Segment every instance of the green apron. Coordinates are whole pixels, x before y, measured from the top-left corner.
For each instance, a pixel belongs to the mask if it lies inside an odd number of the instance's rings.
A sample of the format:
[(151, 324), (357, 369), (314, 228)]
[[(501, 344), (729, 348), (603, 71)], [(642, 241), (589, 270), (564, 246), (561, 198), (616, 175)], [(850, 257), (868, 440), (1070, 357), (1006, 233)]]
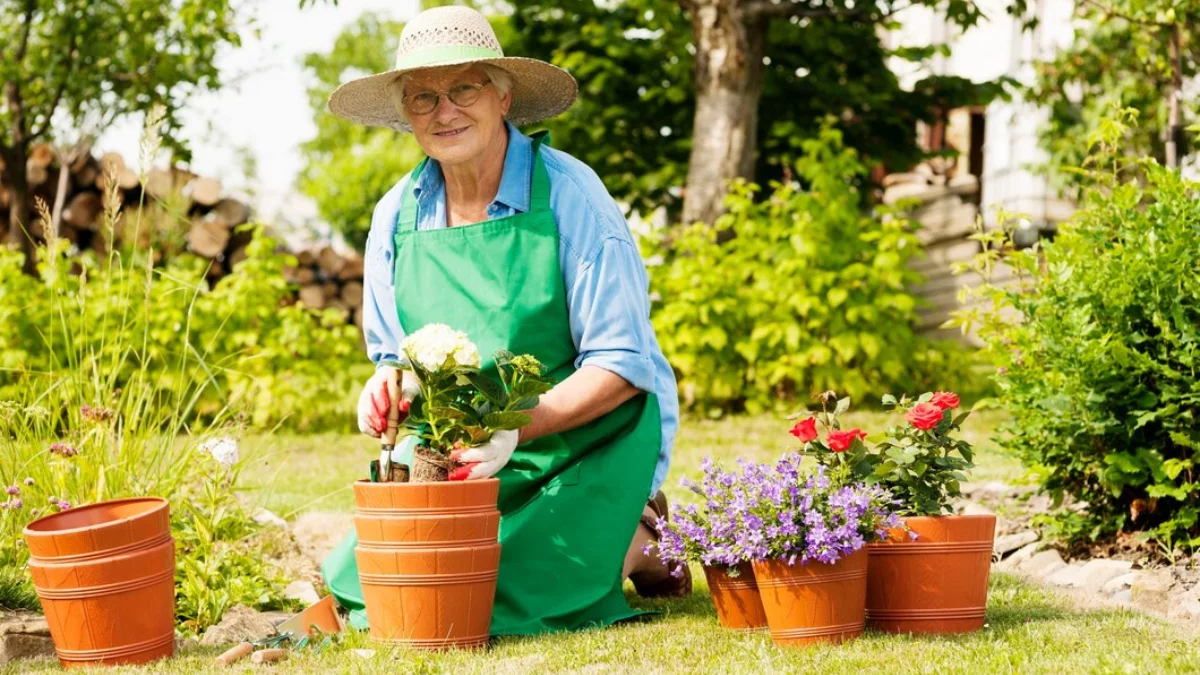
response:
[[(661, 443), (661, 424), (657, 398), (642, 392), (608, 414), (582, 427), (522, 444), (499, 474), (502, 553), (490, 634), (521, 635), (604, 626), (641, 614), (629, 608), (623, 593), (622, 565), (649, 491)], [(557, 382), (571, 375), (578, 355), (570, 333), (563, 278), (559, 262), (559, 233), (550, 205), (550, 183), (539, 149), (543, 137), (535, 137), (530, 212), (461, 227), (420, 231), (416, 229), (416, 204), (411, 189), (403, 196), (395, 242), (395, 285), (400, 324), (411, 332), (429, 323), (443, 323), (467, 333), (480, 349), (485, 374), (497, 375), (492, 355), (500, 349), (537, 356)], [(353, 533), (327, 557), (322, 569), (328, 586), (341, 605), (350, 609), (352, 626), (366, 627), (363, 599), (354, 557), (355, 537)], [(411, 187), (428, 164), (427, 159), (412, 173)]]

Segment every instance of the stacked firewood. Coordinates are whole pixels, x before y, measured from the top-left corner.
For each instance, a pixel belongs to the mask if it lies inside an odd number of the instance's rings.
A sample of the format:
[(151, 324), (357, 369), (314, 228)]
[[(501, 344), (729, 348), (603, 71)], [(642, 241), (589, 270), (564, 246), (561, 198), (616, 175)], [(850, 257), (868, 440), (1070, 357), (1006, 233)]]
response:
[(298, 286), (298, 300), (306, 306), (315, 309), (334, 309), (361, 329), (362, 323), (363, 285), (364, 259), (356, 253), (346, 256), (339, 254), (331, 246), (324, 246), (317, 249), (304, 249), (295, 254), (298, 266), (286, 270), (288, 281)]
[[(56, 235), (71, 242), (79, 251), (92, 250), (103, 253), (115, 245), (154, 246), (155, 254), (164, 259), (186, 250), (212, 262), (207, 277), (214, 282), (230, 272), (246, 255), (245, 250), (253, 235), (249, 228), (239, 228), (253, 216), (249, 205), (227, 194), (219, 181), (178, 168), (154, 169), (142, 175), (129, 167), (118, 152), (97, 156), (85, 151), (63, 158), (46, 145), (32, 147), (25, 171), (32, 195), (47, 203)], [(289, 281), (297, 285), (297, 299), (309, 308), (338, 310), (347, 320), (361, 327), (363, 260), (358, 254), (342, 255), (329, 246), (295, 252), (298, 265), (285, 271)], [(6, 242), (12, 196), (9, 187), (0, 182), (0, 232)], [(106, 223), (105, 198), (114, 193), (122, 213), (115, 224)], [(44, 241), (49, 237), (36, 217), (28, 226), (37, 240)]]

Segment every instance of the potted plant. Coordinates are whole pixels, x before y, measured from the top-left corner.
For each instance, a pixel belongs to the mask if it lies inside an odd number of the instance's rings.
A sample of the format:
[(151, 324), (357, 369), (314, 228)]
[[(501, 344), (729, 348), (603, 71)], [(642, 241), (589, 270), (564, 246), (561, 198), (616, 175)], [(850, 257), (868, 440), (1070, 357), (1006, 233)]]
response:
[(760, 630), (768, 625), (755, 580), (752, 562), (734, 539), (739, 525), (732, 515), (731, 504), (744, 497), (737, 475), (723, 470), (707, 457), (701, 464), (703, 475), (699, 484), (685, 478), (681, 484), (703, 499), (702, 506), (690, 505), (675, 511), (671, 519), (661, 518), (657, 519), (658, 540), (647, 545), (645, 552), (650, 556), (655, 548), (660, 559), (672, 568), (672, 574), (678, 576), (689, 561), (702, 564), (720, 624), (730, 629), (746, 631)]
[[(871, 448), (859, 437), (846, 444), (836, 416), (848, 409), (849, 399), (839, 400), (832, 412), (827, 408), (833, 396), (822, 396), (822, 412), (802, 416), (792, 431), (803, 444), (803, 453), (816, 457), (820, 464), (846, 471), (852, 478), (882, 485), (899, 501), (909, 532), (892, 531), (886, 541), (869, 545), (867, 625), (879, 630), (896, 633), (956, 633), (976, 630), (984, 626), (987, 586), (996, 520), (994, 515), (952, 515), (952, 500), (960, 495), (960, 482), (966, 479), (965, 472), (973, 467), (973, 450), (967, 442), (955, 436), (969, 413), (953, 414), (960, 405), (959, 397), (951, 392), (929, 392), (916, 398), (885, 396), (882, 402), (902, 415), (902, 422), (887, 429), (884, 439)], [(814, 430), (818, 424), (828, 429), (826, 441), (820, 441)]]
[(465, 333), (441, 324), (430, 324), (408, 336), (401, 346), (408, 360), (407, 365), (422, 388), (403, 423), (406, 433), (419, 439), (413, 458), (410, 476), (412, 482), (445, 482), (453, 465), (450, 456), (453, 451), (487, 442), (496, 431), (517, 430), (530, 423), (531, 418), (523, 412), (536, 406), (541, 395), (549, 391), (552, 385), (544, 376), (544, 366), (530, 354), (517, 356), (502, 350), (493, 356), (500, 382), (480, 372), (481, 359), (477, 348)]
[(780, 646), (800, 646), (818, 642), (839, 642), (856, 637), (863, 632), (867, 561), (865, 545), (885, 536), (892, 529), (903, 529), (903, 524), (892, 510), (892, 499), (882, 487), (849, 482), (846, 470), (828, 471), (823, 466), (807, 476), (801, 476), (801, 455), (792, 453), (772, 465), (743, 463), (740, 475), (722, 475), (720, 480), (730, 488), (727, 501), (714, 504), (713, 513), (720, 512), (720, 524), (713, 527), (723, 537), (727, 531), (732, 541), (710, 551), (710, 560), (728, 565), (730, 561), (752, 561), (752, 569), (773, 641)]
[[(431, 324), (408, 336), (402, 346), (422, 389), (404, 423), (405, 431), (419, 440), (410, 471), (391, 472), (387, 455), (379, 473), (384, 482), (360, 480), (355, 485), (357, 547), (355, 553), (371, 636), (380, 641), (400, 643), (416, 648), (481, 647), (487, 642), (500, 556), (498, 495), (499, 480), (448, 481), (451, 451), (487, 442), (497, 430), (517, 430), (531, 421), (522, 411), (535, 407), (539, 396), (552, 386), (543, 376), (543, 366), (531, 356), (516, 356), (503, 352), (495, 357), (500, 383), (481, 373), (478, 350), (465, 334), (440, 324)], [(385, 448), (393, 447), (395, 438), (385, 438)], [(386, 480), (397, 476), (408, 480)]]

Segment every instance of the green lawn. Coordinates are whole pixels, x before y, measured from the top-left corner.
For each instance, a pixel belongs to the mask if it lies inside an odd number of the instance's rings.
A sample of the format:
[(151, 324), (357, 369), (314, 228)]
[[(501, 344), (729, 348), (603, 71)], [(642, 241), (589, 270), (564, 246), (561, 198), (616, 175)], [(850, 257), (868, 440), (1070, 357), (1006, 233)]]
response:
[[(795, 650), (775, 649), (766, 633), (742, 634), (720, 629), (701, 577), (696, 594), (685, 600), (660, 603), (630, 598), (638, 606), (663, 609), (665, 614), (653, 620), (596, 631), (500, 641), (487, 651), (428, 654), (372, 645), (366, 635), (352, 635), (342, 644), (320, 656), (303, 655), (271, 668), (271, 672), (306, 673), (784, 673), (810, 672), (831, 675), (866, 673), (1049, 673), (1200, 673), (1200, 643), (1186, 640), (1176, 628), (1130, 611), (1069, 611), (1048, 593), (1022, 585), (1009, 576), (998, 575), (993, 579), (987, 627), (975, 634), (955, 637), (919, 638), (868, 633), (852, 643)], [(249, 663), (225, 670), (212, 666), (212, 658), (221, 650), (196, 650), (168, 662), (144, 668), (96, 669), (94, 673), (191, 673), (264, 672)], [(50, 672), (58, 669), (52, 662), (40, 661), (3, 672)], [(352, 650), (373, 649), (374, 653), (365, 659)]]
[[(306, 436), (257, 436), (243, 444), (249, 460), (242, 474), (242, 484), (257, 490), (262, 505), (288, 520), (305, 511), (353, 511), (353, 499), (350, 487), (353, 481), (366, 476), (368, 461), (377, 458), (378, 441), (359, 435), (326, 434)], [(786, 420), (768, 415), (720, 420), (686, 420), (679, 434), (671, 472), (664, 489), (672, 500), (688, 495), (678, 484), (682, 477), (698, 478), (701, 459), (709, 454), (731, 465), (739, 457), (760, 461), (770, 461), (795, 448), (794, 439), (786, 433), (792, 424)], [(1021, 480), (1022, 469), (1016, 460), (1001, 453), (988, 439), (1001, 417), (996, 411), (987, 411), (968, 418), (964, 428), (966, 438), (981, 450), (971, 480), (978, 482), (997, 480), (1012, 482)], [(852, 413), (843, 417), (844, 425), (861, 427), (874, 435), (886, 429), (891, 416), (875, 413)]]
[[(678, 601), (646, 601), (630, 595), (632, 605), (663, 612), (651, 620), (595, 631), (499, 641), (486, 651), (427, 654), (373, 645), (364, 634), (353, 634), (324, 655), (301, 655), (270, 669), (282, 673), (561, 673), (749, 673), (812, 672), (824, 675), (867, 672), (896, 673), (1200, 673), (1200, 643), (1167, 624), (1130, 611), (1075, 611), (1062, 599), (1001, 574), (993, 577), (986, 628), (976, 634), (953, 637), (919, 638), (869, 633), (853, 643), (796, 650), (775, 649), (766, 633), (740, 634), (720, 629), (700, 573), (695, 595)], [(375, 446), (372, 440), (346, 436), (260, 437), (247, 444), (256, 453), (243, 475), (258, 490), (264, 505), (289, 519), (306, 510), (351, 510), (350, 482), (362, 474)], [(695, 473), (704, 454), (769, 460), (790, 447), (786, 422), (763, 417), (719, 421), (687, 421), (667, 489), (673, 497), (681, 496), (678, 479)], [(1020, 480), (1020, 466), (984, 441), (1000, 417), (993, 414), (974, 418), (967, 431), (982, 450), (975, 480)], [(215, 673), (263, 671), (247, 663), (227, 670), (210, 665), (218, 650), (195, 650), (166, 663), (144, 668), (106, 669), (95, 672)], [(869, 430), (879, 430), (884, 416), (861, 413), (846, 420)], [(48, 672), (58, 669), (54, 663), (41, 660), (2, 672)], [(355, 649), (375, 650), (364, 658)]]

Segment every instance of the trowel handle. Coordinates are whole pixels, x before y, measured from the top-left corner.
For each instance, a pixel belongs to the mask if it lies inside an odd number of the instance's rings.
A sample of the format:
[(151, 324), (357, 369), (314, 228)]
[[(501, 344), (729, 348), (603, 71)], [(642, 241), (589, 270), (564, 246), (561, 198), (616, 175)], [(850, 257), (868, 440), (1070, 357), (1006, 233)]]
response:
[(397, 406), (389, 406), (389, 410), (387, 420), (387, 426), (381, 437), (382, 444), (386, 446), (394, 446), (397, 438), (400, 421), (400, 412)]

